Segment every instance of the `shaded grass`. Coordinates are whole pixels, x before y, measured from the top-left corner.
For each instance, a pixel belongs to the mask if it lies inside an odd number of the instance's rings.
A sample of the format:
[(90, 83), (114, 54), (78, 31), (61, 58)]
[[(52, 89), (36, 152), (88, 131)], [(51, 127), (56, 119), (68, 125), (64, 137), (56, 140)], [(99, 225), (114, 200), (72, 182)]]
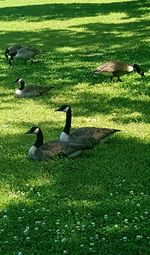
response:
[[(69, 1), (41, 1), (30, 1), (30, 4), (22, 0), (11, 3), (6, 0), (0, 2), (1, 7), (0, 12), (1, 35), (0, 64), (1, 69), (0, 80), (1, 113), (0, 118), (0, 178), (1, 187), (0, 206), (1, 210), (0, 225), (0, 252), (5, 255), (28, 254), (44, 255), (51, 254), (118, 254), (147, 255), (150, 251), (149, 222), (149, 162), (149, 65), (149, 44), (148, 1)], [(33, 162), (27, 159), (28, 148), (34, 143), (34, 137), (25, 136), (24, 133), (34, 124), (39, 124), (43, 129), (45, 140), (58, 138), (65, 120), (64, 114), (53, 111), (63, 103), (69, 103), (73, 109), (73, 127), (86, 126), (108, 127), (121, 129), (121, 132), (113, 137), (106, 143), (76, 159), (57, 159), (47, 162)], [(138, 63), (146, 72), (146, 79), (142, 80), (136, 73), (129, 76), (124, 76), (122, 83), (110, 82), (101, 77), (93, 78), (93, 72), (97, 66), (108, 59), (120, 59), (128, 63)], [(5, 48), (12, 43), (19, 43), (31, 45), (44, 49), (46, 53), (39, 57), (38, 62), (26, 64), (20, 61), (14, 61), (13, 66), (9, 67), (4, 57)], [(35, 99), (19, 100), (13, 97), (16, 86), (14, 82), (18, 77), (25, 79), (27, 83), (38, 84), (55, 85), (54, 89), (48, 96)]]

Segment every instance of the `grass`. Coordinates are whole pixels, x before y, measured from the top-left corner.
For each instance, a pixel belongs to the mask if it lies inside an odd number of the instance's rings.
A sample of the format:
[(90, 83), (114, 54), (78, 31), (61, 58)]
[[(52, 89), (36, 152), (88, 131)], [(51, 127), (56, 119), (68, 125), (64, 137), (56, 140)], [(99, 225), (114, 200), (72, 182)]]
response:
[[(70, 0), (34, 1), (17, 0), (11, 1), (5, 0), (0, 2), (1, 45), (0, 50), (0, 94), (1, 100), (0, 113), (0, 248), (0, 254), (11, 255), (59, 255), (63, 254), (78, 255), (83, 254), (112, 255), (148, 255), (150, 251), (150, 220), (149, 157), (150, 128), (149, 121), (149, 82), (150, 78), (149, 45), (149, 10), (148, 1), (112, 0)], [(86, 126), (106, 127), (121, 129), (121, 131), (104, 144), (76, 159), (58, 159), (47, 162), (33, 162), (28, 159), (27, 154), (29, 147), (33, 144), (35, 137), (28, 137), (23, 134), (34, 124), (40, 124), (44, 133), (45, 140), (58, 138), (65, 122), (65, 114), (53, 111), (64, 103), (71, 104), (73, 111), (73, 127)], [(145, 71), (146, 79), (142, 80), (136, 73), (123, 77), (123, 83), (110, 83), (101, 77), (93, 78), (93, 71), (99, 65), (109, 59), (120, 59), (128, 63), (138, 63)], [(45, 50), (45, 54), (40, 58), (39, 62), (33, 64), (16, 61), (11, 68), (7, 63), (4, 56), (5, 47), (13, 43), (20, 43), (35, 46)], [(50, 95), (35, 99), (16, 99), (13, 94), (17, 85), (13, 82), (19, 77), (24, 79), (29, 83), (50, 84), (56, 86)]]

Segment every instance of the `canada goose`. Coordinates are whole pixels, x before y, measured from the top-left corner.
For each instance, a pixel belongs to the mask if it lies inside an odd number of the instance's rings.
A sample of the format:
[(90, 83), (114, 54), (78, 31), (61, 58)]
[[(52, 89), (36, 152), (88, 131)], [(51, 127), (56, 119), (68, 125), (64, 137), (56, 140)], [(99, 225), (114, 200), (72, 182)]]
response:
[(140, 69), (140, 67), (136, 64), (126, 64), (122, 62), (117, 60), (118, 61), (110, 61), (106, 63), (103, 64), (97, 68), (94, 74), (96, 75), (98, 74), (102, 74), (102, 75), (110, 77), (110, 78), (112, 82), (113, 77), (117, 77), (119, 82), (120, 80), (121, 82), (120, 76), (122, 76), (126, 74), (130, 73), (134, 71), (138, 73), (143, 77), (145, 77), (144, 75), (144, 71)]
[(34, 58), (35, 56), (36, 55), (42, 52), (41, 50), (34, 48), (30, 46), (20, 45), (12, 45), (6, 49), (5, 54), (6, 58), (9, 59), (9, 64), (12, 65), (12, 62), (14, 58), (18, 59), (22, 59), (26, 61)]
[(17, 51), (23, 46), (19, 45), (15, 44), (16, 45), (12, 45), (7, 48), (5, 52), (5, 56), (11, 66), (12, 63), (11, 60), (13, 60), (15, 55), (17, 54)]
[(40, 86), (36, 85), (26, 85), (24, 80), (19, 78), (14, 82), (18, 82), (21, 86), (17, 89), (16, 89), (15, 93), (16, 97), (35, 97), (47, 94), (52, 88), (54, 88), (53, 86), (49, 87)]
[(48, 160), (55, 157), (61, 156), (68, 157), (72, 158), (77, 156), (82, 150), (91, 149), (92, 149), (92, 146), (86, 146), (82, 144), (68, 143), (60, 141), (50, 141), (43, 144), (43, 134), (41, 128), (37, 126), (33, 126), (30, 130), (25, 133), (26, 134), (35, 134), (36, 136), (36, 140), (29, 150), (28, 154), (30, 159), (35, 160), (40, 160), (38, 161), (44, 160)]
[(91, 146), (95, 146), (95, 145), (104, 141), (106, 137), (108, 137), (114, 134), (116, 132), (121, 130), (116, 129), (102, 128), (90, 127), (86, 127), (74, 129), (73, 130), (70, 134), (71, 123), (71, 119), (72, 115), (71, 111), (71, 107), (67, 105), (63, 105), (58, 109), (55, 111), (62, 111), (66, 113), (66, 121), (65, 126), (60, 136), (60, 141), (70, 142), (74, 142), (84, 144), (91, 144)]

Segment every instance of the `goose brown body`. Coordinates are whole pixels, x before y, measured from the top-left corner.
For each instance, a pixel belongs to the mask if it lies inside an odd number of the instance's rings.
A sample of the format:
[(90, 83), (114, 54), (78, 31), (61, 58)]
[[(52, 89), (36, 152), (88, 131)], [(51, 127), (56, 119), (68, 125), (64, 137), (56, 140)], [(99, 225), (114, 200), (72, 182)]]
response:
[(120, 79), (120, 76), (122, 76), (126, 74), (128, 74), (134, 71), (138, 72), (143, 78), (144, 74), (144, 73), (137, 64), (127, 64), (122, 62), (118, 60), (114, 61), (110, 61), (103, 64), (96, 69), (95, 74), (95, 75), (100, 74), (110, 77), (112, 81), (113, 76), (114, 77), (118, 77), (118, 81), (122, 81)]
[(81, 151), (83, 150), (92, 149), (93, 147), (89, 145), (89, 146), (84, 145), (82, 144), (72, 143), (68, 143), (60, 141), (50, 141), (43, 144), (43, 134), (41, 129), (37, 126), (33, 126), (26, 134), (36, 134), (36, 141), (34, 145), (29, 149), (29, 158), (33, 160), (37, 160), (39, 161), (43, 160), (47, 160), (51, 159), (55, 157), (75, 157), (80, 154)]
[(112, 135), (116, 132), (121, 131), (117, 129), (102, 128), (92, 127), (85, 127), (74, 129), (70, 132), (71, 126), (71, 120), (72, 116), (71, 107), (67, 105), (64, 105), (55, 111), (62, 111), (66, 112), (66, 121), (65, 126), (62, 133), (61, 132), (60, 139), (61, 141), (70, 142), (74, 142), (84, 144), (91, 146), (94, 146), (98, 144), (98, 143), (102, 143), (105, 139)]

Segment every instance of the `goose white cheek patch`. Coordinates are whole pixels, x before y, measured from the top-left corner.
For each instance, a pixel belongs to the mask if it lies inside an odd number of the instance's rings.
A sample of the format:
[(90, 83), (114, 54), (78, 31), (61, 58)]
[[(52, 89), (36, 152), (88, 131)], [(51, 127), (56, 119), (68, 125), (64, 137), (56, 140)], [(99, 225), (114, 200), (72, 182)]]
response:
[(63, 112), (67, 112), (69, 108), (70, 107), (66, 107), (63, 111)]
[(39, 128), (36, 128), (34, 132), (36, 135), (39, 131)]

